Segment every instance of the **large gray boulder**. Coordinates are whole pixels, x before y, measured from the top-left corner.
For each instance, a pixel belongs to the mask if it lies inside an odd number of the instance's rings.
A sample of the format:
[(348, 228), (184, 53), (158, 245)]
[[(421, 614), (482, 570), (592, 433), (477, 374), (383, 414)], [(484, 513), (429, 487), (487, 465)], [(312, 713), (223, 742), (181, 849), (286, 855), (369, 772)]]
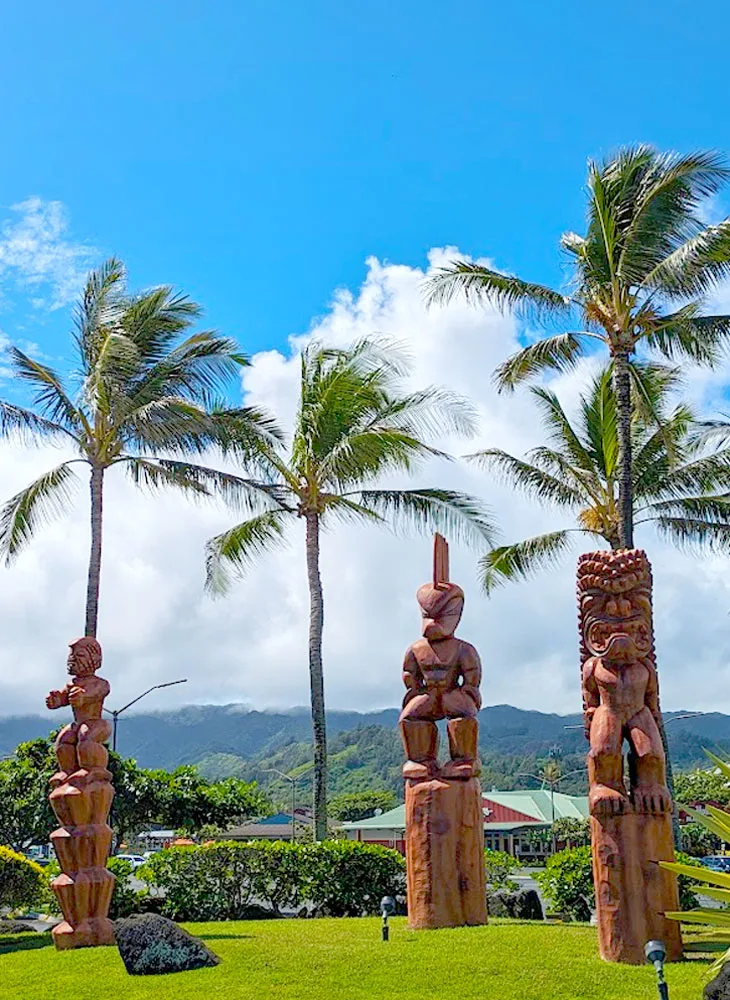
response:
[(730, 964), (725, 964), (715, 978), (704, 987), (704, 996), (705, 1000), (730, 1000)]
[(159, 915), (147, 913), (133, 915), (115, 922), (115, 936), (119, 951), (128, 973), (134, 975), (161, 974), (186, 971), (219, 964), (220, 959), (198, 939), (189, 934), (169, 919)]
[(539, 897), (534, 889), (512, 892), (502, 889), (493, 892), (489, 892), (487, 897), (488, 913), (492, 916), (502, 916), (525, 920), (543, 920), (543, 912)]

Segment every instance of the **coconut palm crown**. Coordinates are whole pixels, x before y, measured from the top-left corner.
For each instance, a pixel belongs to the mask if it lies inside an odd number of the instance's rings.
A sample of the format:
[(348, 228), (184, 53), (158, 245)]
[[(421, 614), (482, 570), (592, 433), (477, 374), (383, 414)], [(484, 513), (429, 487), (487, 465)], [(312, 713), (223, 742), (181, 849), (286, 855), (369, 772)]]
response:
[[(550, 442), (521, 459), (498, 449), (488, 449), (469, 457), (542, 504), (552, 506), (572, 520), (573, 525), (491, 550), (480, 562), (481, 582), (488, 593), (505, 581), (523, 579), (557, 561), (582, 534), (615, 549), (620, 546), (618, 481), (620, 475), (617, 407), (610, 366), (594, 379), (589, 390), (581, 399), (577, 417), (571, 421), (554, 392), (542, 387), (531, 388)], [(636, 525), (652, 524), (658, 533), (681, 547), (704, 547), (730, 553), (730, 448), (710, 449), (688, 406), (680, 404), (669, 410), (667, 398), (677, 381), (675, 373), (656, 366), (635, 366), (632, 374), (639, 385), (631, 423), (633, 512)]]
[(471, 406), (453, 393), (433, 387), (411, 393), (404, 389), (401, 381), (409, 368), (393, 344), (362, 341), (346, 349), (333, 349), (312, 342), (301, 355), (298, 410), (290, 446), (266, 446), (260, 456), (264, 481), (279, 494), (260, 495), (260, 512), (207, 543), (207, 580), (210, 591), (224, 591), (232, 574), (240, 574), (265, 551), (284, 540), (286, 526), (300, 518), (305, 524), (307, 573), (310, 597), (309, 662), (315, 770), (314, 779), (315, 837), (326, 837), (326, 800), (327, 754), (322, 653), (324, 607), (319, 565), (321, 529), (339, 521), (361, 521), (372, 524), (442, 530), (450, 536), (482, 544), (494, 534), (491, 517), (481, 502), (464, 494), (440, 488), (391, 489), (378, 486), (385, 475), (412, 473), (422, 459), (444, 455), (426, 442), (438, 433), (471, 433), (475, 422)]
[(471, 301), (485, 301), (541, 321), (552, 320), (563, 324), (567, 331), (538, 340), (511, 356), (495, 373), (498, 387), (507, 390), (547, 369), (566, 370), (573, 366), (594, 340), (605, 344), (612, 360), (618, 417), (619, 463), (619, 539), (622, 547), (633, 547), (630, 395), (630, 364), (641, 345), (669, 359), (684, 359), (711, 366), (717, 363), (730, 335), (730, 315), (705, 315), (705, 298), (730, 272), (730, 218), (708, 226), (702, 217), (703, 202), (717, 193), (730, 174), (725, 161), (717, 152), (703, 151), (682, 156), (661, 153), (646, 144), (623, 149), (603, 163), (589, 163), (587, 223), (585, 235), (568, 232), (560, 240), (572, 271), (569, 289), (565, 293), (466, 261), (457, 261), (438, 270), (426, 284), (430, 302), (446, 302), (459, 293)]
[[(73, 379), (64, 379), (57, 371), (11, 346), (9, 358), (17, 383), (31, 392), (30, 407), (0, 400), (0, 435), (20, 437), (29, 443), (52, 442), (77, 454), (55, 466), (0, 507), (0, 553), (11, 563), (31, 539), (40, 523), (67, 511), (78, 485), (77, 466), (88, 467), (91, 499), (91, 545), (86, 598), (85, 635), (96, 636), (99, 603), (104, 485), (105, 473), (116, 467), (123, 469), (135, 484), (153, 489), (172, 486), (205, 496), (214, 491), (239, 502), (263, 485), (181, 460), (180, 456), (201, 452), (234, 431), (242, 447), (255, 452), (259, 439), (274, 440), (278, 432), (270, 418), (252, 408), (226, 408), (215, 400), (246, 361), (234, 341), (210, 331), (187, 333), (200, 314), (199, 306), (167, 285), (134, 295), (127, 291), (125, 269), (114, 257), (90, 273), (76, 310), (74, 342), (78, 368)], [(69, 386), (75, 380), (77, 392)]]

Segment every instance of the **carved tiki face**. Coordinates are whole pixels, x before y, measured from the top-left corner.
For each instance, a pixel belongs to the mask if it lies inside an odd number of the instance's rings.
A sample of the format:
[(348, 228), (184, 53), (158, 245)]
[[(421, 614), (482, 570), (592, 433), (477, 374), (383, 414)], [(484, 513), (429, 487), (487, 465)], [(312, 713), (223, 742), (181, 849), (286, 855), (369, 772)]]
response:
[(70, 650), (67, 661), (67, 670), (69, 674), (78, 677), (84, 677), (92, 675), (100, 668), (102, 661), (102, 652), (101, 647), (97, 640), (91, 637), (86, 636), (75, 640), (69, 644)]
[(653, 642), (651, 608), (651, 568), (644, 552), (640, 550), (620, 550), (589, 553), (580, 557), (578, 564), (578, 591), (582, 661), (594, 655), (619, 663), (627, 663), (653, 655)]
[(453, 636), (462, 615), (464, 599), (464, 593), (458, 585), (452, 583), (424, 584), (417, 592), (417, 599), (422, 611), (422, 633), (428, 640), (436, 640), (443, 639)]

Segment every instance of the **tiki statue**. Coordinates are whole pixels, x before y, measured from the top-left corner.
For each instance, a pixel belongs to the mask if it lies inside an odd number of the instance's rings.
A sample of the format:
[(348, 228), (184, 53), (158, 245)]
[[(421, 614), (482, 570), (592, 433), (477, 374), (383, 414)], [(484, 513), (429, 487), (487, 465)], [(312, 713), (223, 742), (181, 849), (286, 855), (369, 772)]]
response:
[[(453, 636), (463, 609), (464, 594), (460, 587), (449, 582), (448, 546), (443, 536), (435, 535), (433, 581), (419, 588), (417, 597), (422, 613), (422, 638), (411, 645), (404, 656), (403, 675), (406, 691), (399, 723), (407, 761), (403, 769), (405, 789), (407, 885), (409, 924), (415, 929), (476, 925), (486, 923), (483, 820), (477, 751), (481, 669), (479, 657), (473, 646)], [(450, 757), (440, 768), (437, 761), (438, 733), (436, 721), (446, 719)]]
[[(644, 963), (644, 946), (648, 940), (663, 940), (670, 961), (681, 957), (682, 945), (678, 923), (664, 919), (664, 913), (679, 910), (676, 877), (659, 867), (658, 862), (674, 860), (671, 816), (672, 801), (667, 787), (652, 626), (651, 566), (641, 550), (591, 552), (578, 559), (578, 583), (584, 723), (590, 746), (588, 766), (591, 839), (599, 945), (603, 959), (633, 964)], [(625, 775), (623, 744), (628, 743), (628, 779)]]
[(63, 873), (51, 883), (65, 918), (53, 931), (56, 946), (61, 949), (114, 943), (113, 926), (107, 915), (114, 886), (114, 876), (105, 868), (113, 835), (107, 821), (114, 792), (111, 783), (111, 773), (107, 770), (108, 752), (103, 744), (109, 738), (111, 726), (102, 716), (103, 702), (110, 689), (108, 682), (95, 674), (102, 662), (102, 649), (94, 637), (83, 637), (69, 644), (68, 671), (72, 679), (63, 689), (51, 691), (46, 700), (47, 708), (54, 709), (71, 706), (74, 721), (63, 727), (58, 735), (55, 746), (59, 770), (51, 779), (52, 790), (49, 799), (61, 826), (50, 835)]
[[(588, 759), (590, 792), (589, 807), (592, 814), (621, 813), (632, 806), (639, 812), (671, 812), (671, 800), (666, 784), (665, 757), (659, 729), (661, 722), (653, 641), (651, 597), (651, 569), (645, 554), (637, 549), (615, 552), (597, 552), (581, 557), (578, 570), (578, 589), (581, 625), (582, 684), (585, 728), (590, 744)], [(625, 739), (630, 747), (630, 788), (626, 789), (624, 781), (623, 744)]]
[[(444, 778), (470, 778), (480, 773), (477, 752), (478, 730), (477, 718), (481, 703), (479, 688), (481, 680), (481, 663), (476, 649), (469, 643), (453, 636), (462, 615), (464, 594), (460, 587), (448, 581), (448, 545), (441, 536), (436, 535), (433, 582), (418, 588), (417, 599), (422, 611), (422, 637), (409, 647), (404, 657), (403, 678), (407, 689), (399, 722), (403, 743), (408, 759), (402, 771), (406, 779), (423, 779), (435, 776), (437, 772)], [(437, 763), (438, 734), (436, 720), (447, 719), (450, 759), (439, 769)]]

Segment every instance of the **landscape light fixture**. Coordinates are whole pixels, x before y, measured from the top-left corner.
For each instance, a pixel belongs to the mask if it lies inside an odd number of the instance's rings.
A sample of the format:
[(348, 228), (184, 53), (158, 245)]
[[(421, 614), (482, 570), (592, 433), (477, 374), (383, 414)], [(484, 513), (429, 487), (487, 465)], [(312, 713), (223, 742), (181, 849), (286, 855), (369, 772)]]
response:
[(657, 989), (660, 1000), (668, 1000), (669, 997), (668, 986), (664, 978), (664, 962), (666, 955), (666, 950), (663, 942), (656, 940), (652, 940), (646, 943), (644, 951), (646, 958), (649, 963), (653, 964), (657, 975)]
[(386, 896), (381, 899), (380, 907), (383, 919), (382, 930), (382, 941), (389, 941), (389, 931), (388, 918), (396, 913), (396, 902), (394, 898), (390, 896)]

